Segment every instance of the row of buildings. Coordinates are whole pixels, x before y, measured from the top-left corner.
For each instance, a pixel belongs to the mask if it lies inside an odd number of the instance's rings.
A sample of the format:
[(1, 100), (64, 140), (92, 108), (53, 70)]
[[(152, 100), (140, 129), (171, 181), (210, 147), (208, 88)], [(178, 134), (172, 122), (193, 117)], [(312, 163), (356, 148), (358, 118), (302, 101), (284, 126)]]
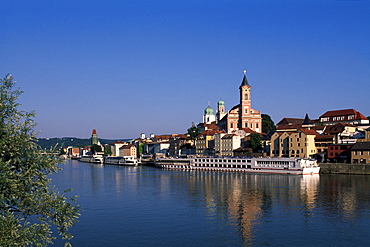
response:
[[(147, 138), (143, 133), (139, 138), (125, 142), (119, 141), (106, 145), (103, 149), (109, 148), (114, 156), (140, 156), (144, 154), (151, 155), (156, 157), (189, 155), (206, 156), (268, 156), (279, 157), (316, 158), (321, 162), (370, 163), (370, 130), (369, 119), (359, 112), (353, 109), (348, 109), (328, 111), (315, 120), (311, 120), (307, 113), (305, 118), (284, 118), (276, 124), (276, 131), (269, 133), (262, 133), (262, 114), (251, 107), (251, 89), (245, 70), (239, 89), (239, 102), (229, 110), (225, 110), (225, 102), (221, 100), (217, 102), (216, 115), (210, 105), (205, 108), (202, 122), (191, 127), (199, 132), (197, 136), (191, 137), (187, 134), (157, 135), (152, 134)], [(261, 148), (257, 151), (252, 149), (252, 136), (260, 136)], [(92, 139), (92, 144), (99, 144), (97, 139), (96, 130), (93, 130)]]

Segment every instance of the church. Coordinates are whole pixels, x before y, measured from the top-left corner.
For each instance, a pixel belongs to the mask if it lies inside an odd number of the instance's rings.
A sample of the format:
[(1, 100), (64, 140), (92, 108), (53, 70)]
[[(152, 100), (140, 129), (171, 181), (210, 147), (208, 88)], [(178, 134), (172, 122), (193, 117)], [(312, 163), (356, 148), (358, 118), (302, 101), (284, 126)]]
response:
[(227, 113), (225, 110), (225, 102), (221, 100), (217, 102), (217, 112), (215, 116), (212, 108), (208, 105), (204, 112), (203, 120), (203, 124), (208, 124), (215, 121), (220, 129), (225, 131), (230, 134), (237, 130), (246, 129), (248, 128), (256, 132), (261, 133), (262, 129), (262, 118), (260, 112), (251, 108), (251, 87), (248, 82), (246, 75), (246, 71), (244, 71), (244, 75), (240, 86), (239, 87), (239, 104), (234, 106)]

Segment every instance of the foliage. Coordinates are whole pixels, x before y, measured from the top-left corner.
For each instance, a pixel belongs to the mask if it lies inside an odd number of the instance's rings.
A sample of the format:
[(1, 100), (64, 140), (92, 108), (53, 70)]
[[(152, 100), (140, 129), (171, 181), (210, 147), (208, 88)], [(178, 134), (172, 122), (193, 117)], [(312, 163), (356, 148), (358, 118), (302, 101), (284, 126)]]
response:
[(50, 187), (50, 180), (47, 176), (58, 171), (57, 163), (61, 162), (53, 153), (55, 149), (48, 152), (42, 151), (37, 144), (33, 129), (35, 125), (33, 120), (34, 114), (18, 110), (20, 104), (16, 102), (22, 92), (18, 89), (13, 90), (14, 82), (10, 74), (0, 81), (0, 189), (0, 246), (45, 246), (52, 243), (53, 238), (50, 226), (55, 225), (60, 236), (67, 241), (73, 237), (67, 230), (77, 222), (79, 214), (79, 206), (74, 206), (75, 197), (67, 198), (54, 187)]
[(250, 133), (250, 143), (251, 147), (255, 153), (256, 152), (259, 151), (262, 147), (261, 137), (260, 134), (256, 133), (252, 133), (251, 135)]
[(65, 148), (60, 148), (59, 153), (61, 155), (65, 155), (67, 152)]
[(138, 147), (138, 155), (139, 155), (143, 154), (144, 150), (144, 143), (140, 143)]
[(112, 153), (111, 149), (109, 145), (105, 145), (104, 150), (104, 156), (111, 156), (112, 154)]
[(187, 130), (190, 140), (195, 140), (195, 139), (200, 133), (199, 134), (200, 129), (198, 128), (193, 124), (192, 127), (191, 127), (188, 129)]
[(102, 150), (101, 146), (97, 144), (92, 144), (91, 147), (91, 151), (94, 155), (96, 152), (101, 152)]
[(270, 116), (266, 114), (262, 114), (262, 132), (267, 134), (271, 132), (276, 130), (276, 127), (273, 121)]

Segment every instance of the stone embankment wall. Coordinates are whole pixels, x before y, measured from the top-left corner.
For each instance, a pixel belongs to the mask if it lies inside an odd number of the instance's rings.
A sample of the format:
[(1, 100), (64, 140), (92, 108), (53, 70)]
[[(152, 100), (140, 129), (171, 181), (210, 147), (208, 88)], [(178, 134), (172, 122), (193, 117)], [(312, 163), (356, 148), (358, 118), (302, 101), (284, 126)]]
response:
[(319, 164), (320, 168), (320, 174), (354, 174), (361, 175), (365, 174), (370, 175), (370, 164), (354, 164), (334, 163), (321, 163)]

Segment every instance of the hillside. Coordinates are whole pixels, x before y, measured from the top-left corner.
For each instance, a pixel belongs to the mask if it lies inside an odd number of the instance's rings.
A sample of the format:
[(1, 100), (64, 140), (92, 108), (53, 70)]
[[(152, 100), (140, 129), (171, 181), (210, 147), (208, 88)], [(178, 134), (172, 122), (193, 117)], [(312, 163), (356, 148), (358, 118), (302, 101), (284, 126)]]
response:
[[(48, 149), (57, 145), (59, 146), (57, 147), (66, 147), (70, 146), (77, 147), (82, 147), (91, 145), (91, 141), (89, 137), (89, 139), (83, 139), (71, 137), (65, 137), (61, 138), (38, 138), (38, 142), (37, 142), (44, 150), (44, 148)], [(112, 143), (119, 140), (122, 141), (127, 141), (131, 139), (114, 139), (116, 140), (108, 139), (99, 139), (100, 143), (103, 145)]]

